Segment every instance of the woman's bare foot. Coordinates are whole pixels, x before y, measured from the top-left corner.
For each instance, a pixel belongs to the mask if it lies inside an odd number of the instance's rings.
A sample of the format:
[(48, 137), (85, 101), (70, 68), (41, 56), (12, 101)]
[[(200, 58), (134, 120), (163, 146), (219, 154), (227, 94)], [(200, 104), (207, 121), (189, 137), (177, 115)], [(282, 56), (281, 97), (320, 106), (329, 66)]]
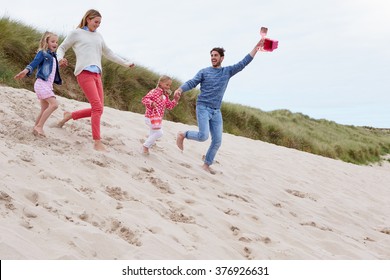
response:
[(58, 127), (61, 128), (62, 128), (64, 124), (72, 118), (72, 114), (71, 113), (66, 111), (65, 113), (64, 111), (63, 118), (58, 124)]
[(102, 140), (95, 140), (94, 144), (94, 148), (96, 151), (107, 152), (107, 150), (104, 145), (101, 141)]
[(210, 166), (205, 163), (204, 163), (202, 167), (202, 169), (206, 171), (211, 174), (215, 175), (217, 172), (214, 170), (210, 168)]
[(35, 126), (33, 129), (33, 133), (35, 136), (46, 137), (45, 132), (44, 134), (43, 128)]
[(177, 135), (176, 143), (179, 149), (183, 151), (184, 147), (183, 144), (185, 138), (185, 134), (183, 132), (179, 132)]

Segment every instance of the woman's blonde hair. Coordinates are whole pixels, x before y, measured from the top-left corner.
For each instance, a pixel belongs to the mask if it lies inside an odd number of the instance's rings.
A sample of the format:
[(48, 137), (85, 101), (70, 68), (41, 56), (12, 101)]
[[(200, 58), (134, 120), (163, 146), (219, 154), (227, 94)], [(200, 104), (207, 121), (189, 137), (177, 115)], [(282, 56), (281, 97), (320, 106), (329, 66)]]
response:
[(87, 11), (83, 17), (78, 27), (78, 28), (82, 28), (87, 25), (87, 19), (92, 19), (96, 17), (101, 17), (101, 15), (97, 10), (91, 9)]
[(46, 51), (48, 50), (48, 41), (50, 37), (54, 36), (59, 37), (54, 33), (46, 31), (42, 36), (40, 41), (38, 50), (37, 51), (43, 50)]

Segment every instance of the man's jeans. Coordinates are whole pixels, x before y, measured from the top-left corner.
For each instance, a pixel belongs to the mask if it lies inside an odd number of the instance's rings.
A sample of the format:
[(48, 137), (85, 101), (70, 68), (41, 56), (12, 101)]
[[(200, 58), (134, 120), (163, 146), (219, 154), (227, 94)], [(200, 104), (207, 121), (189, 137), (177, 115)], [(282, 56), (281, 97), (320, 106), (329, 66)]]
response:
[(186, 131), (185, 138), (201, 142), (207, 141), (210, 132), (211, 135), (211, 144), (207, 152), (204, 162), (208, 165), (212, 165), (217, 152), (222, 142), (223, 123), (222, 116), (220, 109), (216, 109), (212, 108), (202, 105), (197, 105), (196, 110), (197, 115), (197, 119), (199, 131)]

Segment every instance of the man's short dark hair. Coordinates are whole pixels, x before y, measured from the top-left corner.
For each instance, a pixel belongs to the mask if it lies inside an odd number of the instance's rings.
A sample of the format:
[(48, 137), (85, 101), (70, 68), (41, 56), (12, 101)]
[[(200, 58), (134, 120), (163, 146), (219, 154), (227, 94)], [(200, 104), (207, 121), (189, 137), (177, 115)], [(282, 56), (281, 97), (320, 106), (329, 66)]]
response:
[(224, 48), (216, 47), (214, 48), (210, 51), (210, 55), (213, 51), (217, 51), (220, 55), (222, 58), (224, 56), (224, 52), (225, 52)]

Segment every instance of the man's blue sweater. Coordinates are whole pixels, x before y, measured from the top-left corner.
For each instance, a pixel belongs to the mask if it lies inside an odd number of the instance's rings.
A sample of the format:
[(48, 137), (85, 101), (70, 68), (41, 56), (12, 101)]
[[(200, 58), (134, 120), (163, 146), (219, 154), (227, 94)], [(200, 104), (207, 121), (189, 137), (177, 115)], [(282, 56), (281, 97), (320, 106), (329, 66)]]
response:
[(252, 56), (248, 54), (245, 58), (236, 64), (231, 66), (215, 68), (213, 67), (208, 67), (201, 70), (196, 74), (194, 78), (186, 82), (180, 87), (183, 92), (190, 90), (194, 88), (200, 83), (200, 93), (197, 100), (197, 105), (204, 105), (216, 109), (220, 109), (222, 102), (223, 97), (225, 92), (230, 78), (242, 70), (253, 60)]

